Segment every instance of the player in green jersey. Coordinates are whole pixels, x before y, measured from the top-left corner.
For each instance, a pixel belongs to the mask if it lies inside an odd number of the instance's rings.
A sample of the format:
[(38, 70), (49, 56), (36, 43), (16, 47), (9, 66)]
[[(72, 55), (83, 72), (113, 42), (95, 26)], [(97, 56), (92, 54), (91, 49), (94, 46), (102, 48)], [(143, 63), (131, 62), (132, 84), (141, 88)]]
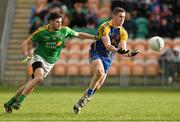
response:
[(52, 13), (49, 18), (49, 24), (42, 27), (41, 27), (36, 31), (27, 39), (23, 42), (22, 47), (23, 52), (25, 59), (25, 63), (30, 56), (29, 50), (28, 46), (34, 42), (38, 43), (37, 44), (37, 46), (35, 49), (32, 57), (32, 61), (33, 73), (32, 80), (29, 81), (24, 85), (17, 90), (15, 95), (9, 100), (4, 104), (5, 111), (8, 113), (12, 113), (12, 109), (18, 110), (20, 108), (21, 104), (27, 95), (39, 84), (40, 84), (47, 75), (52, 68), (56, 60), (57, 60), (62, 49), (64, 44), (65, 38), (75, 36), (83, 39), (87, 38), (88, 39), (94, 39), (97, 37), (96, 36), (81, 32), (77, 32), (67, 27), (65, 27), (61, 26), (62, 20), (62, 18), (60, 14), (56, 13)]

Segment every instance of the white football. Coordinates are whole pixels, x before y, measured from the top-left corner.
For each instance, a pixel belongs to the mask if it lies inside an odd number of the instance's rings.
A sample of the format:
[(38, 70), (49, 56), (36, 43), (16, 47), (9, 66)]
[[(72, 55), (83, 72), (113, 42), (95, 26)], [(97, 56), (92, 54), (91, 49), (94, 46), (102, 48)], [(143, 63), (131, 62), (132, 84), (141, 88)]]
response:
[(157, 36), (153, 37), (150, 39), (150, 48), (155, 51), (159, 51), (163, 49), (164, 45), (164, 41), (161, 37)]

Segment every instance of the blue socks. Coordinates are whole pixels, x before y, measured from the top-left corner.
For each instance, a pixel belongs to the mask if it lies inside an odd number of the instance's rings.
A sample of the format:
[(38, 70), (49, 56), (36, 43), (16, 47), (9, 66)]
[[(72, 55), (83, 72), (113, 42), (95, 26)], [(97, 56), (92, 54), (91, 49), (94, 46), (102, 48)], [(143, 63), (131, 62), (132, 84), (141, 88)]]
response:
[(93, 90), (89, 88), (87, 91), (87, 93), (88, 97), (92, 96), (94, 94), (94, 90)]

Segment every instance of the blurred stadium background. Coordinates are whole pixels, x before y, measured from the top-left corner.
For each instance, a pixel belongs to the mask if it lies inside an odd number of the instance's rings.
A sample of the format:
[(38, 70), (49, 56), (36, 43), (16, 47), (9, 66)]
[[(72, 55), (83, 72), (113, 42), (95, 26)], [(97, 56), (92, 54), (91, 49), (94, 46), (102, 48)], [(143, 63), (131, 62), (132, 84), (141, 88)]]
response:
[[(138, 49), (141, 53), (137, 56), (133, 58), (126, 58), (116, 55), (116, 57), (109, 72), (105, 85), (128, 86), (141, 85), (139, 86), (158, 85), (158, 86), (165, 85), (180, 85), (180, 8), (180, 0), (0, 0), (0, 50), (0, 84), (5, 85), (15, 85), (24, 84), (30, 77), (32, 73), (32, 69), (30, 65), (30, 61), (27, 65), (20, 63), (22, 57), (21, 48), (21, 43), (33, 32), (39, 27), (47, 23), (47, 19), (50, 13), (56, 11), (61, 12), (64, 18), (63, 21), (63, 25), (68, 26), (77, 31), (87, 32), (92, 34), (96, 34), (99, 25), (105, 21), (111, 19), (111, 12), (114, 7), (119, 6), (125, 8), (127, 12), (124, 26), (129, 35), (128, 45), (128, 49)], [(63, 49), (59, 59), (55, 65), (52, 71), (43, 83), (43, 85), (63, 85), (67, 86), (80, 85), (88, 85), (91, 75), (88, 59), (89, 44), (94, 40), (83, 40), (76, 38), (71, 38), (66, 41), (64, 49)], [(160, 52), (155, 52), (149, 49), (149, 38), (157, 35), (163, 37), (165, 42), (165, 48)]]

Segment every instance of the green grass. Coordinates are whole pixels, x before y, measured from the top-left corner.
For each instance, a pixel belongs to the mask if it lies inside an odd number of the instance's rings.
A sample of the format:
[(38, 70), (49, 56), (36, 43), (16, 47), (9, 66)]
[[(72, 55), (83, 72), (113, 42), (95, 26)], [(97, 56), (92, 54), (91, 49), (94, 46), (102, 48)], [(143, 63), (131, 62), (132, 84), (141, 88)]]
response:
[(180, 89), (172, 87), (154, 88), (119, 88), (117, 87), (113, 88), (103, 87), (93, 98), (91, 102), (83, 109), (79, 115), (73, 114), (72, 108), (76, 101), (82, 96), (83, 92), (86, 88), (84, 87), (72, 87), (68, 88), (62, 87), (39, 87), (32, 93), (27, 97), (22, 105), (21, 109), (17, 111), (13, 111), (12, 115), (4, 113), (3, 103), (13, 95), (17, 87), (0, 86), (0, 121), (62, 121), (91, 121), (95, 120), (102, 121), (175, 121), (180, 120)]

